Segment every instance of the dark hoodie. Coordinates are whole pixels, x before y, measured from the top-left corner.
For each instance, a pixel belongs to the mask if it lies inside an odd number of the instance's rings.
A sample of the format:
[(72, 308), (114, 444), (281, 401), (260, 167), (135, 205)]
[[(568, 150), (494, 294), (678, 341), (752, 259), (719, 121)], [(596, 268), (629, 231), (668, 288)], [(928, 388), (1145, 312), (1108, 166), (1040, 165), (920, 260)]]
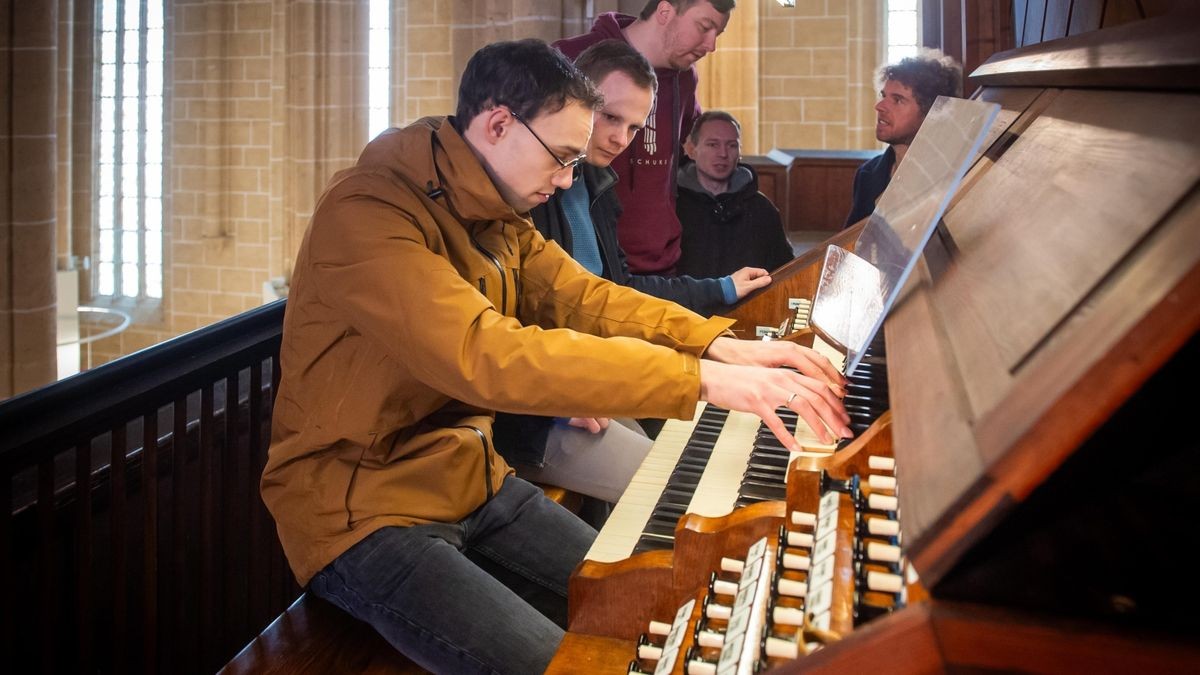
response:
[[(658, 80), (658, 94), (646, 127), (611, 165), (618, 175), (617, 196), (623, 209), (618, 225), (619, 244), (626, 254), (630, 271), (635, 274), (672, 275), (680, 255), (681, 227), (675, 213), (675, 176), (683, 140), (701, 111), (696, 99), (697, 75), (694, 66), (682, 71), (666, 68), (655, 69)], [(608, 39), (617, 39), (627, 42), (621, 30), (636, 20), (634, 16), (605, 12), (597, 17), (590, 33), (554, 42), (555, 46), (572, 60), (592, 44)]]
[(792, 259), (792, 249), (785, 235), (778, 210), (767, 197), (759, 192), (757, 176), (749, 165), (740, 163), (730, 178), (729, 191), (714, 196), (701, 186), (697, 177), (695, 164), (690, 164), (679, 170), (677, 214), (683, 225), (682, 254), (677, 267), (678, 273), (701, 277), (724, 276), (746, 266), (758, 267), (773, 270)]

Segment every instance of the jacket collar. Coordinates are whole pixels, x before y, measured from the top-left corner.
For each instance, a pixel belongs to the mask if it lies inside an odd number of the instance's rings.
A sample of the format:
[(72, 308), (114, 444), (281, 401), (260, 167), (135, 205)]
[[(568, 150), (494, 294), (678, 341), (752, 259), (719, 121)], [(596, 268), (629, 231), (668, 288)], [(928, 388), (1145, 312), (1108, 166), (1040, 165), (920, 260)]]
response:
[(618, 183), (618, 174), (610, 167), (596, 167), (584, 162), (582, 176), (587, 186), (591, 202), (595, 201), (599, 196), (612, 189)]
[(383, 166), (432, 199), (444, 202), (452, 213), (465, 224), (483, 221), (524, 221), (526, 216), (516, 212), (500, 195), (478, 158), (455, 128), (450, 117), (426, 117), (402, 129), (389, 129), (368, 144), (357, 162), (359, 167)]
[(730, 178), (729, 189), (719, 195), (713, 195), (707, 191), (699, 181), (697, 174), (695, 163), (690, 163), (680, 168), (677, 174), (677, 183), (680, 189), (692, 192), (715, 199), (746, 192), (758, 192), (758, 176), (751, 165), (739, 162)]

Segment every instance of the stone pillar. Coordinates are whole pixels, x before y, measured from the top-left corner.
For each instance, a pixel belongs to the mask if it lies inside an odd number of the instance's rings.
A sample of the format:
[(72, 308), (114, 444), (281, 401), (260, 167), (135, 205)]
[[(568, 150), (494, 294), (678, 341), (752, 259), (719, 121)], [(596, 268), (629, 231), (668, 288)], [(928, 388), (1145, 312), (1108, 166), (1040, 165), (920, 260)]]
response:
[(57, 2), (0, 1), (0, 90), (10, 105), (0, 107), (0, 205), (0, 315), (0, 397), (7, 397), (50, 383), (56, 379), (55, 279), (56, 133)]
[(759, 65), (761, 53), (759, 47), (759, 4), (755, 2), (741, 2), (732, 12), (725, 32), (718, 38), (716, 51), (697, 63), (699, 82), (697, 94), (703, 110), (724, 110), (737, 118), (741, 126), (742, 154), (755, 154), (769, 150), (759, 146)]
[(282, 53), (275, 60), (284, 70), (275, 76), (282, 86), (280, 94), (284, 115), (282, 124), (273, 129), (273, 155), (276, 159), (277, 186), (282, 188), (282, 243), (284, 254), (283, 269), (288, 276), (316, 201), (335, 172), (353, 165), (367, 142), (368, 93), (367, 88), (367, 58), (369, 6), (364, 0), (296, 0), (283, 4), (283, 17)]

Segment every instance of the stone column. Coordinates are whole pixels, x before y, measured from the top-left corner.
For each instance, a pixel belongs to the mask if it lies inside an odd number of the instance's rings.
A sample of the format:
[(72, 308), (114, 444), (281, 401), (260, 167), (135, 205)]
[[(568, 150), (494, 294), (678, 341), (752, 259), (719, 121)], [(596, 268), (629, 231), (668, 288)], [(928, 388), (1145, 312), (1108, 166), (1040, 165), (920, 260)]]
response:
[(55, 276), (56, 134), (57, 3), (0, 0), (0, 90), (10, 105), (0, 107), (0, 215), (0, 325), (0, 397), (8, 397), (56, 380)]

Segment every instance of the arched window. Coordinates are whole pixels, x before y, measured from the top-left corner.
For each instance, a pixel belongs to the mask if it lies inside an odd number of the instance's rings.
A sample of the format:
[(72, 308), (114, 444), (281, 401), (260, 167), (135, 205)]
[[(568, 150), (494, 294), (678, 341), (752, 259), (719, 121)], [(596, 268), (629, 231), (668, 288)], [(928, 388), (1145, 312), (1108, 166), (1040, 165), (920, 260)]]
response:
[(134, 300), (161, 299), (163, 288), (163, 125), (164, 33), (163, 0), (100, 0), (100, 42), (97, 152), (98, 162), (95, 217), (94, 288), (96, 296)]
[(886, 42), (887, 48), (886, 63), (893, 64), (905, 57), (916, 55), (921, 42), (920, 3), (916, 0), (886, 0)]

